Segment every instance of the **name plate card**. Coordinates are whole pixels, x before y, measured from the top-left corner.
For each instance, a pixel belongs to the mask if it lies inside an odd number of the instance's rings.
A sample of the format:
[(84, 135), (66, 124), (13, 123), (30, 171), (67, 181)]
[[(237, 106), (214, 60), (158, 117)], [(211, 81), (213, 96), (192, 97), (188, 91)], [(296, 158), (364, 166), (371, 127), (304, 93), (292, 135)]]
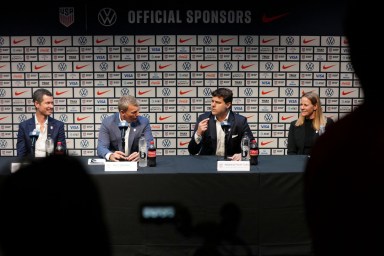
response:
[(133, 162), (123, 161), (121, 162), (105, 162), (105, 169), (103, 169), (107, 172), (108, 171), (137, 171), (138, 169), (138, 164), (137, 162)]
[(248, 161), (217, 161), (217, 171), (250, 171), (250, 162)]

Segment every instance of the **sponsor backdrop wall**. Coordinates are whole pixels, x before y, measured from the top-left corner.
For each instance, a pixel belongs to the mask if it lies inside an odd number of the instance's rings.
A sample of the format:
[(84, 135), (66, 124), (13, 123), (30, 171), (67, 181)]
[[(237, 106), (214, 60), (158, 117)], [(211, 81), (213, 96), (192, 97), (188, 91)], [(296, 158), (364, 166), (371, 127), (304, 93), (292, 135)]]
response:
[(68, 148), (71, 155), (95, 156), (99, 125), (105, 117), (117, 111), (117, 100), (122, 95), (134, 95), (141, 101), (141, 114), (149, 118), (159, 155), (188, 155), (187, 147), (198, 115), (210, 109), (211, 91), (219, 87), (231, 88), (234, 93), (233, 110), (247, 117), (254, 135), (258, 140), (261, 154), (272, 155), (285, 155), (289, 124), (298, 117), (300, 97), (304, 92), (313, 91), (319, 93), (326, 115), (336, 121), (362, 103), (363, 95), (350, 62), (348, 44), (342, 33), (343, 6), (341, 2), (313, 4), (290, 0), (286, 1), (259, 1), (254, 8), (249, 8), (240, 1), (237, 6), (226, 4), (215, 6), (170, 6), (165, 3), (152, 4), (138, 3), (128, 6), (111, 3), (107, 6), (83, 3), (16, 7), (0, 18), (3, 25), (0, 29), (0, 156), (16, 156), (16, 138), (19, 123), (31, 117), (35, 111), (31, 99), (33, 91), (40, 87), (53, 91), (55, 107), (53, 117), (65, 122)]

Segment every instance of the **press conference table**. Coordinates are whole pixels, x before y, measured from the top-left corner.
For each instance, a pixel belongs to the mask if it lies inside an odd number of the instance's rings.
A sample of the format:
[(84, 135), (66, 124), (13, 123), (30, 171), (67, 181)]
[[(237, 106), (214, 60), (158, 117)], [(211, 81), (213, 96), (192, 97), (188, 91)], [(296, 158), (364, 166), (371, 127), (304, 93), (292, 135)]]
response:
[[(258, 166), (251, 166), (250, 172), (229, 171), (217, 172), (217, 158), (213, 156), (157, 156), (157, 167), (139, 168), (137, 172), (104, 172), (104, 166), (87, 164), (89, 157), (79, 157), (95, 179), (101, 192), (112, 239), (114, 256), (139, 255), (196, 255), (208, 245), (215, 248), (224, 255), (311, 255), (310, 247), (311, 243), (305, 222), (302, 195), (302, 176), (307, 156), (260, 156)], [(172, 223), (144, 223), (140, 221), (140, 208), (142, 204), (157, 204), (176, 205), (182, 210), (183, 225)], [(226, 210), (237, 217), (235, 222), (223, 224), (220, 210)], [(7, 165), (16, 158), (2, 157), (0, 167)], [(218, 239), (219, 235), (213, 232), (226, 233), (225, 237)], [(191, 225), (184, 225), (187, 221)]]

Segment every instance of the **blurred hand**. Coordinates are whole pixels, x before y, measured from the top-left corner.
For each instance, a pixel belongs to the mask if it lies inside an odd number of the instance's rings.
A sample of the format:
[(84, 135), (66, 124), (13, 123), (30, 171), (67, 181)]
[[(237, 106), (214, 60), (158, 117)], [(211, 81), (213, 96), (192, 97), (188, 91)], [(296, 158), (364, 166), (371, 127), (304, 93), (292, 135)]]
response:
[(241, 161), (241, 153), (237, 153), (239, 154), (235, 154), (231, 157), (229, 157), (227, 158), (233, 161)]
[(208, 124), (209, 118), (205, 118), (207, 119), (203, 119), (198, 125), (197, 134), (201, 136), (208, 128)]

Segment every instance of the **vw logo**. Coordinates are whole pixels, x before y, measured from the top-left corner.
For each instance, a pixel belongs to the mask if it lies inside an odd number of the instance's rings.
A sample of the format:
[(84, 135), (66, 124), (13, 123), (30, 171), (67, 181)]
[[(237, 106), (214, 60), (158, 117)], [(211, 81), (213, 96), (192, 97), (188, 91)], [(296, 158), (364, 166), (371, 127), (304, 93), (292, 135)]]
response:
[(228, 71), (232, 70), (233, 66), (234, 65), (230, 62), (225, 62), (224, 64), (224, 68), (227, 72)]
[(274, 66), (273, 63), (269, 62), (265, 63), (265, 69), (269, 71), (273, 70)]
[(171, 39), (170, 38), (169, 36), (163, 36), (161, 39), (161, 40), (164, 45), (168, 45), (169, 44)]
[(16, 65), (18, 71), (25, 71), (26, 66), (25, 65), (24, 63), (18, 63), (17, 66)]
[(190, 122), (191, 120), (191, 116), (188, 112), (186, 115), (185, 113), (182, 117), (183, 121), (186, 122)]
[(327, 45), (334, 45), (335, 44), (335, 40), (334, 37), (328, 37), (326, 40)]
[(109, 8), (104, 8), (100, 10), (98, 14), (98, 20), (101, 25), (108, 27), (114, 25), (117, 20), (117, 15), (115, 11), (113, 9)]
[(122, 96), (126, 96), (129, 95), (129, 89), (125, 87), (121, 89), (121, 94)]
[(27, 120), (27, 116), (24, 114), (23, 114), (19, 116), (18, 119), (20, 123), (26, 120)]
[(143, 113), (145, 114), (140, 115), (147, 118), (148, 119), (150, 119), (150, 115), (147, 113)]
[(203, 39), (204, 40), (202, 40), (205, 45), (210, 45), (212, 43), (212, 39), (211, 36), (204, 36)]
[(4, 44), (4, 38), (2, 37), (0, 37), (0, 45), (3, 46)]
[(314, 69), (314, 64), (310, 62), (306, 64), (306, 70), (309, 71), (313, 71)]
[(150, 68), (150, 64), (147, 62), (143, 62), (141, 65), (141, 69), (144, 71), (148, 71)]
[(7, 144), (7, 141), (3, 139), (1, 139), (0, 142), (0, 148), (6, 148)]
[(267, 122), (271, 122), (273, 120), (273, 116), (272, 115), (268, 113), (269, 114), (265, 114), (264, 116), (264, 120)]
[(162, 142), (163, 147), (168, 148), (171, 146), (171, 141), (168, 139), (164, 139)]
[(289, 35), (286, 39), (286, 44), (289, 45), (293, 45), (294, 43), (294, 37), (290, 36)]
[(82, 148), (88, 148), (89, 146), (89, 141), (87, 140), (81, 140), (80, 145)]
[(126, 36), (122, 36), (120, 39), (120, 44), (125, 45), (127, 45), (129, 42), (129, 38)]
[(106, 114), (102, 114), (100, 117), (100, 119), (101, 122), (107, 117), (109, 116)]
[(165, 96), (170, 96), (171, 92), (172, 91), (168, 88), (163, 88), (162, 91), (162, 95)]
[(253, 44), (254, 40), (253, 37), (249, 36), (247, 36), (244, 38), (244, 42), (246, 45), (250, 45)]
[(40, 36), (38, 37), (37, 37), (36, 41), (39, 46), (41, 46), (45, 45), (46, 41), (46, 39), (44, 37)]
[(78, 43), (81, 45), (86, 45), (87, 43), (87, 37), (83, 36), (82, 36), (78, 38)]
[(67, 69), (67, 64), (63, 62), (62, 62), (58, 64), (58, 69), (61, 71), (66, 71)]
[(353, 71), (353, 67), (351, 63), (348, 63), (346, 66), (347, 71)]
[(244, 94), (247, 96), (252, 96), (253, 94), (253, 89), (251, 88), (245, 88), (244, 90)]
[(288, 97), (292, 96), (293, 94), (294, 93), (292, 88), (286, 88), (285, 91), (285, 95)]
[(209, 88), (204, 88), (203, 91), (203, 95), (206, 97), (211, 96), (211, 89)]
[(101, 64), (100, 62), (99, 68), (100, 66), (100, 70), (105, 71), (109, 70), (108, 69), (108, 63), (104, 62), (102, 62)]
[(68, 116), (66, 114), (62, 114), (61, 116), (60, 114), (59, 120), (65, 123), (68, 121)]
[(6, 91), (2, 88), (0, 88), (0, 97), (5, 97), (6, 95)]
[(190, 70), (191, 70), (191, 63), (189, 62), (184, 62), (182, 65), (183, 70), (187, 71)]
[(331, 88), (327, 88), (325, 91), (325, 95), (328, 97), (329, 97), (333, 96), (334, 92), (335, 91)]
[(81, 89), (80, 89), (79, 93), (81, 97), (86, 97), (88, 94), (88, 90), (83, 88)]

